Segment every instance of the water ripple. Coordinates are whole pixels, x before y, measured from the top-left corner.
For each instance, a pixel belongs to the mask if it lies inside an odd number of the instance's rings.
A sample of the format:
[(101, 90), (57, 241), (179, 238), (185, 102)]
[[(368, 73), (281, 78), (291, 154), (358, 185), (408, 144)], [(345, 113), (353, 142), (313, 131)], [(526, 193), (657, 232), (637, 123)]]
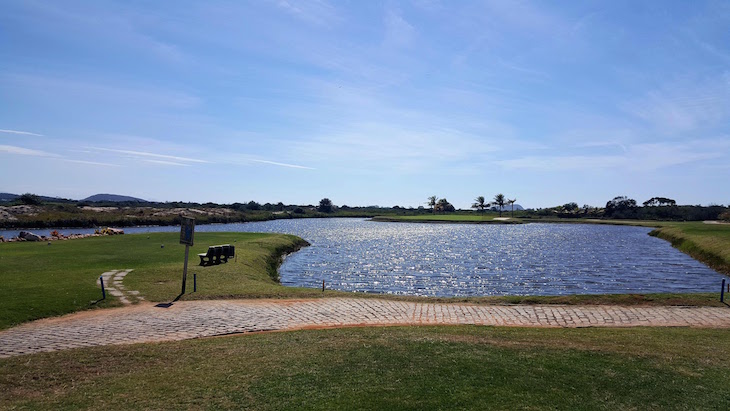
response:
[[(318, 288), (324, 279), (328, 288), (347, 291), (407, 295), (444, 296), (529, 295), (719, 291), (722, 275), (675, 249), (668, 242), (647, 235), (650, 229), (641, 227), (569, 224), (482, 225), (394, 223), (374, 222), (358, 219), (301, 219), (263, 222), (196, 226), (196, 231), (234, 231), (287, 233), (297, 235), (309, 241), (312, 245), (287, 258), (280, 270), (282, 284)], [(125, 232), (179, 231), (179, 227), (126, 227)]]

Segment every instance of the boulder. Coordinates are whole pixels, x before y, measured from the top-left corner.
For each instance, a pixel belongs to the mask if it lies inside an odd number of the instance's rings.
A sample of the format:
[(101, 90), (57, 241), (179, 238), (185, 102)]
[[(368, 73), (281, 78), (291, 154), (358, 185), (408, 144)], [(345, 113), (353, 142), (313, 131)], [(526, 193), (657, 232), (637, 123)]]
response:
[(19, 232), (19, 238), (23, 239), (26, 241), (42, 241), (42, 237), (36, 234), (24, 231)]
[(94, 234), (107, 235), (115, 235), (124, 234), (124, 231), (121, 229), (107, 227), (100, 230), (96, 230)]

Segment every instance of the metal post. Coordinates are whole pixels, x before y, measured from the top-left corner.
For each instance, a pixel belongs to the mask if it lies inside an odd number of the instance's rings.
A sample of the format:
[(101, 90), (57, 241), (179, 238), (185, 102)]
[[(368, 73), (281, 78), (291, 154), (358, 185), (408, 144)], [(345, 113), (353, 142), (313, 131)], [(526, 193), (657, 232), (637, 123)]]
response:
[(104, 286), (103, 277), (100, 276), (99, 278), (100, 280), (102, 295), (102, 299), (105, 299), (106, 297), (105, 290)]
[(726, 280), (724, 279), (722, 279), (721, 293), (720, 300), (721, 302), (725, 302), (724, 301), (725, 286)]
[(197, 292), (197, 274), (194, 273), (194, 292)]
[(185, 250), (185, 257), (183, 274), (182, 283), (182, 290), (181, 294), (184, 294), (186, 290), (186, 283), (187, 269), (188, 263), (189, 249), (189, 245), (186, 245)]

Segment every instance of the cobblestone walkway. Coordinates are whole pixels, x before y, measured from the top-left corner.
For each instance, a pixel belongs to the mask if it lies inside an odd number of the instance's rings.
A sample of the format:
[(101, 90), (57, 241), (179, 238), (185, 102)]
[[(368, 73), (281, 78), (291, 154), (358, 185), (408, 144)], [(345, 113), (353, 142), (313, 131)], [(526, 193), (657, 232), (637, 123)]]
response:
[(633, 307), (611, 306), (496, 306), (402, 302), (376, 299), (346, 298), (326, 298), (311, 300), (229, 300), (178, 302), (166, 309), (146, 303), (121, 308), (89, 311), (29, 323), (0, 332), (0, 358), (41, 352), (102, 345), (178, 340), (246, 332), (326, 327), (374, 325), (413, 325), (468, 324), (503, 326), (552, 327), (598, 327), (677, 326), (730, 328), (730, 309), (721, 307)]
[[(134, 270), (132, 269), (127, 269), (125, 270), (113, 270), (102, 274), (100, 278), (103, 279), (106, 291), (113, 296), (118, 297), (123, 304), (128, 305), (135, 301), (137, 302), (146, 300), (140, 295), (139, 291), (131, 290), (127, 290), (122, 284), (124, 277)], [(97, 284), (100, 284), (100, 280), (97, 280)]]

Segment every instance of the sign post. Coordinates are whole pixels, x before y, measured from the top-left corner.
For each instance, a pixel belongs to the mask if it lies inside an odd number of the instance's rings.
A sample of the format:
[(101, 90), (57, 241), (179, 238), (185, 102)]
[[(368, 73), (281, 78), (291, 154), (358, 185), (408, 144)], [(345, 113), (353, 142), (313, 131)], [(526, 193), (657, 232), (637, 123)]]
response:
[(193, 245), (194, 232), (195, 222), (195, 218), (185, 217), (181, 217), (182, 221), (181, 221), (180, 244), (185, 244), (185, 256), (183, 272), (182, 283), (182, 290), (181, 295), (185, 293), (186, 289), (186, 283), (187, 271), (189, 252), (189, 247)]

